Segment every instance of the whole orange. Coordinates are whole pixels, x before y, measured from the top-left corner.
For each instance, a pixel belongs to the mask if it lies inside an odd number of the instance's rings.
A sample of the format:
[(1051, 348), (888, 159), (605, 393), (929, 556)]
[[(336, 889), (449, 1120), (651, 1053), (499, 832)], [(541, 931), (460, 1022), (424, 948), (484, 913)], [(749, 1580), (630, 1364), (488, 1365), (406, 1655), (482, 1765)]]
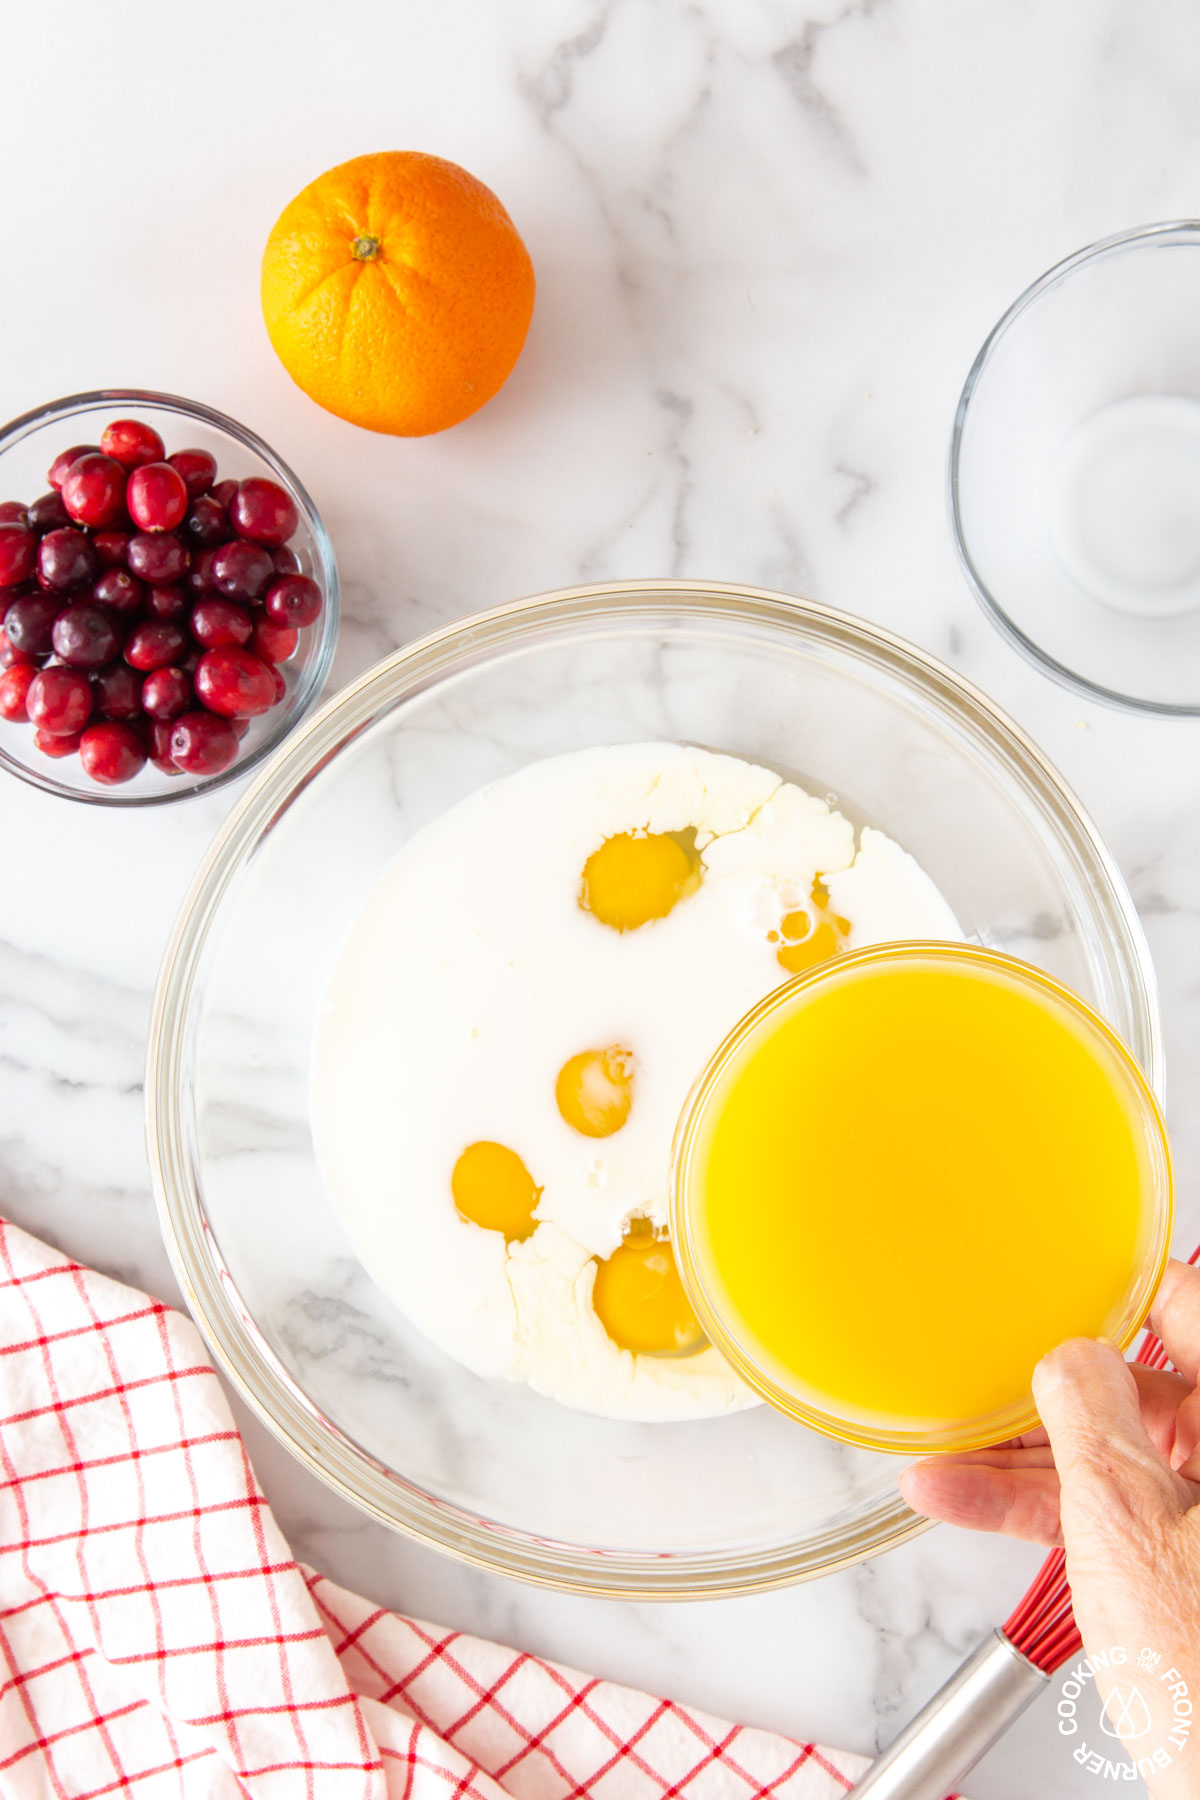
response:
[(402, 436), (437, 432), (468, 417), (496, 393), (512, 370), (526, 338), (536, 285), (529, 254), (504, 207), (491, 191), (463, 168), (433, 155), (399, 151), (363, 155), (323, 173), (286, 206), (268, 238), (262, 263), (261, 298), (268, 335), (287, 371), (309, 396), (336, 415), (370, 429)]

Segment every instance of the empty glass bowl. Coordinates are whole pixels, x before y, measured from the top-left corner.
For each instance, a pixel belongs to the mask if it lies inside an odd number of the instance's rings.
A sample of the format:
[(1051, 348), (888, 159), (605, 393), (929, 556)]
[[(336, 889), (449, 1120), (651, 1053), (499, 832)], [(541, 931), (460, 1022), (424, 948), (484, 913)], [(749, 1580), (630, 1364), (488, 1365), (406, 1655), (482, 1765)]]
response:
[(1200, 221), (1149, 225), (1099, 242), (1058, 263), (1023, 293), (991, 332), (970, 371), (958, 405), (949, 464), (953, 532), (965, 571), (990, 617), (1022, 652), (1066, 685), (1086, 695), (1137, 710), (1168, 715), (1200, 713), (1200, 231)]
[[(765, 763), (888, 832), (920, 860), (974, 940), (1026, 957), (1069, 985), (1111, 1022), (1156, 1085), (1163, 1065), (1153, 973), (1140, 927), (1119, 873), (1079, 806), (1031, 742), (979, 693), (923, 653), (855, 618), (751, 588), (668, 580), (565, 590), (462, 621), (387, 658), (299, 727), (241, 800), (201, 868), (165, 956), (151, 1024), (146, 1093), (150, 1158), (164, 1234), (188, 1302), (227, 1374), (292, 1451), (350, 1501), (435, 1547), (503, 1573), (570, 1590), (651, 1598), (715, 1596), (783, 1584), (855, 1561), (924, 1529), (896, 1492), (897, 1459), (833, 1442), (764, 1406), (713, 1420), (651, 1426), (587, 1416), (509, 1382), (481, 1380), (428, 1343), (365, 1274), (327, 1200), (312, 1145), (309, 1093), (312, 1035), (334, 960), (366, 894), (412, 834), (471, 792), (540, 758), (598, 745), (669, 738)], [(696, 1045), (697, 1070), (716, 1046)]]
[(140, 419), (159, 433), (169, 454), (184, 448), (205, 448), (216, 458), (219, 479), (266, 476), (285, 488), (296, 508), (300, 521), (290, 544), (302, 568), (321, 588), (323, 605), (319, 620), (301, 632), (295, 653), (279, 666), (287, 687), (284, 698), (266, 713), (250, 720), (238, 757), (230, 768), (216, 775), (165, 774), (149, 763), (126, 785), (100, 786), (85, 773), (76, 755), (53, 760), (36, 749), (30, 724), (0, 719), (0, 768), (60, 797), (106, 806), (133, 807), (154, 805), (215, 789), (239, 778), (263, 761), (313, 705), (326, 679), (336, 645), (339, 608), (338, 576), (331, 543), (312, 499), (286, 463), (254, 432), (214, 409), (177, 396), (141, 390), (113, 388), (69, 396), (27, 413), (0, 429), (0, 498), (31, 502), (47, 490), (46, 471), (56, 455), (76, 443), (97, 442), (105, 425), (115, 417)]

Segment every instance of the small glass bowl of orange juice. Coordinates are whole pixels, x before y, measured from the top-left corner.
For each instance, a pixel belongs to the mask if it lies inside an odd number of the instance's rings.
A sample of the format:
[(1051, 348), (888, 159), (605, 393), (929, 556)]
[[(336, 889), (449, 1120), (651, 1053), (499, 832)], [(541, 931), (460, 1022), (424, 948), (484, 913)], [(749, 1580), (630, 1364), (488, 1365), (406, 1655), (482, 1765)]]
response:
[(1170, 1147), (1159, 1104), (1134, 1058), (1107, 1023), (1043, 971), (1004, 954), (961, 943), (898, 943), (847, 953), (777, 988), (749, 1013), (718, 1048), (690, 1095), (675, 1135), (670, 1224), (683, 1280), (703, 1330), (752, 1389), (783, 1412), (835, 1438), (877, 1450), (910, 1453), (969, 1449), (1009, 1439), (1034, 1425), (1031, 1376), (1038, 1358), (1068, 1336), (1105, 1336), (1126, 1349), (1144, 1321), (1168, 1257), (1173, 1205)]

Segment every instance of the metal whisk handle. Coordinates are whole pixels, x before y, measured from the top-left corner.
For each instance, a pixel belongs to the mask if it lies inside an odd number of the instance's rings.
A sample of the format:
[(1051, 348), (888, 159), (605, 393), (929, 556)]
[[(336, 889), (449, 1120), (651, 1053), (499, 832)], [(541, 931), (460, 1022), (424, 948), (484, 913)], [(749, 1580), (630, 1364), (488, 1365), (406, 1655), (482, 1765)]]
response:
[(946, 1800), (962, 1778), (1047, 1684), (1048, 1677), (997, 1630), (969, 1657), (846, 1796), (850, 1800)]

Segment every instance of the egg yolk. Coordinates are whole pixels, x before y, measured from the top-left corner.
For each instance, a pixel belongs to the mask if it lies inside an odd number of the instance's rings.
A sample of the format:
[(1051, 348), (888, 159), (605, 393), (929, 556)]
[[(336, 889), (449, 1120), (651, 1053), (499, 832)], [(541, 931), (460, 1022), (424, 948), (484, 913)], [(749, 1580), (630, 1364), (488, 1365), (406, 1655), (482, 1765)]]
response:
[(649, 1220), (635, 1218), (629, 1226), (624, 1240), (610, 1256), (598, 1262), (593, 1292), (593, 1307), (608, 1336), (619, 1348), (642, 1354), (685, 1354), (700, 1348), (705, 1341), (680, 1279), (671, 1243), (665, 1234), (658, 1235)]
[(595, 1138), (608, 1137), (622, 1128), (629, 1117), (633, 1100), (633, 1057), (629, 1050), (619, 1045), (603, 1049), (584, 1051), (572, 1057), (563, 1065), (556, 1082), (556, 1101), (561, 1115), (567, 1124), (586, 1137)]
[(677, 834), (622, 833), (606, 839), (584, 864), (579, 904), (604, 924), (622, 933), (667, 915), (679, 900), (697, 889), (700, 878), (699, 858), (686, 841), (695, 831)]
[(502, 1232), (507, 1242), (519, 1241), (531, 1236), (538, 1222), (532, 1216), (542, 1193), (518, 1154), (500, 1143), (484, 1140), (470, 1144), (458, 1158), (451, 1175), (451, 1190), (456, 1207), (463, 1217), (485, 1229)]
[(809, 909), (795, 909), (785, 914), (781, 920), (779, 931), (768, 933), (768, 940), (780, 944), (776, 952), (777, 961), (789, 973), (796, 974), (829, 960), (846, 947), (850, 926), (849, 921), (831, 910), (828, 889), (818, 876), (812, 885)]

